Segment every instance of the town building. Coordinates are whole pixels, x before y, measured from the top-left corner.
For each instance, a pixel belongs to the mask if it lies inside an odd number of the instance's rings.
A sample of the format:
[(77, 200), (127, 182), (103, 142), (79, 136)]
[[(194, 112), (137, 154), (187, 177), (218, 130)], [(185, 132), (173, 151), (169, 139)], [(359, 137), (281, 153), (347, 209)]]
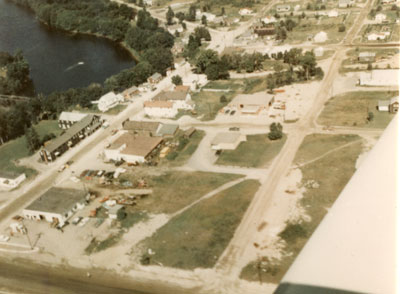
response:
[(162, 91), (151, 100), (156, 101), (166, 101), (171, 102), (173, 103), (175, 108), (180, 109), (187, 110), (191, 110), (194, 108), (191, 100), (191, 96), (189, 92), (190, 88), (189, 86), (178, 86), (172, 91)]
[(148, 83), (152, 84), (156, 84), (161, 81), (163, 77), (162, 76), (160, 73), (154, 73), (153, 75), (148, 78)]
[(98, 109), (102, 112), (105, 112), (114, 107), (120, 103), (124, 101), (124, 97), (120, 94), (116, 94), (113, 92), (109, 92), (101, 97), (98, 101), (94, 102), (98, 105)]
[(176, 32), (181, 33), (184, 31), (182, 25), (180, 24), (177, 24), (173, 25), (167, 26), (167, 29), (170, 34), (175, 35)]
[(356, 0), (339, 0), (338, 7), (341, 8), (345, 8), (352, 7), (354, 5), (355, 1)]
[(361, 72), (359, 76), (359, 85), (362, 86), (396, 86), (398, 85), (399, 77), (399, 73), (397, 69), (391, 70), (387, 69), (389, 70), (373, 70), (369, 72)]
[(23, 213), (24, 218), (32, 220), (44, 220), (51, 223), (63, 225), (78, 209), (82, 209), (88, 202), (90, 195), (87, 191), (75, 189), (52, 187), (43, 194), (23, 210), (22, 215)]
[(152, 6), (153, 4), (153, 0), (143, 0), (143, 4), (146, 6)]
[(274, 24), (270, 24), (266, 25), (254, 27), (254, 33), (258, 35), (259, 37), (268, 36), (274, 35), (276, 32)]
[(253, 13), (252, 9), (248, 8), (242, 8), (239, 10), (239, 14), (242, 16), (249, 15)]
[(399, 108), (399, 101), (398, 97), (394, 97), (389, 100), (379, 100), (377, 109), (380, 111), (392, 113), (397, 113)]
[(179, 128), (179, 126), (174, 124), (161, 124), (161, 125), (157, 131), (156, 135), (165, 138), (169, 138), (174, 137), (177, 132)]
[(84, 113), (72, 112), (62, 112), (59, 117), (58, 124), (61, 129), (67, 129), (77, 122), (78, 122), (88, 115)]
[(387, 4), (396, 3), (397, 0), (381, 0), (382, 5), (383, 4)]
[(291, 10), (291, 9), (290, 5), (277, 5), (276, 7), (276, 11), (279, 12), (287, 12)]
[(381, 23), (386, 20), (387, 16), (385, 15), (387, 14), (379, 13), (375, 15), (375, 21), (379, 23)]
[(41, 158), (44, 162), (51, 162), (55, 160), (59, 156), (60, 156), (70, 148), (77, 144), (81, 140), (90, 135), (99, 128), (101, 127), (102, 123), (99, 116), (88, 114), (83, 119), (78, 122), (74, 124), (62, 135), (56, 138), (47, 144), (41, 149), (39, 153)]
[(373, 62), (375, 61), (376, 53), (372, 52), (360, 52), (358, 56), (358, 61), (361, 62)]
[(368, 34), (367, 39), (369, 41), (374, 41), (385, 40), (389, 35), (390, 37), (390, 32), (381, 32), (377, 33), (372, 33)]
[(156, 136), (157, 134), (158, 129), (161, 127), (161, 123), (157, 122), (139, 121), (135, 121), (127, 120), (122, 123), (123, 129), (128, 131), (134, 134), (144, 136)]
[(130, 133), (125, 133), (113, 142), (108, 148), (104, 150), (104, 153), (106, 160), (120, 161), (123, 160), (128, 163), (141, 163), (145, 162), (153, 151), (161, 146), (163, 139), (159, 137), (139, 136), (134, 135)]
[(261, 21), (262, 22), (265, 24), (269, 24), (276, 23), (277, 21), (275, 17), (273, 16), (267, 16), (269, 17), (262, 18)]
[(221, 132), (216, 135), (211, 142), (211, 149), (214, 150), (235, 150), (241, 142), (243, 142), (247, 140), (246, 135), (243, 135), (238, 132)]
[(313, 39), (315, 43), (322, 43), (327, 41), (328, 37), (326, 32), (320, 31), (322, 32), (317, 33), (314, 37)]
[(227, 106), (222, 109), (222, 112), (230, 111), (235, 110), (238, 114), (243, 115), (256, 115), (267, 114), (269, 108), (272, 104), (274, 100), (274, 96), (264, 93), (266, 92), (260, 92), (252, 94), (240, 94), (235, 97)]
[(129, 100), (134, 98), (134, 97), (139, 95), (140, 93), (139, 88), (135, 86), (133, 86), (125, 90), (122, 94), (125, 100)]
[(174, 103), (173, 103), (169, 101), (148, 101), (144, 102), (144, 109), (145, 115), (150, 116), (148, 117), (169, 118), (173, 118), (178, 114), (178, 110), (175, 106), (174, 108)]
[(197, 11), (196, 9), (196, 20), (198, 20), (198, 21), (202, 20), (203, 16), (205, 16), (207, 20), (207, 21), (211, 22), (215, 22), (214, 21), (216, 17), (217, 16), (211, 13), (206, 12), (202, 12), (202, 11), (198, 9)]
[(23, 182), (26, 178), (26, 176), (24, 173), (18, 174), (20, 173), (16, 173), (9, 171), (0, 171), (0, 188), (12, 189), (18, 187), (22, 181)]
[(318, 47), (313, 50), (316, 57), (322, 57), (324, 53), (324, 48), (322, 47)]
[(338, 11), (334, 10), (330, 10), (327, 14), (327, 16), (331, 18), (336, 17), (338, 17), (339, 13), (338, 15)]

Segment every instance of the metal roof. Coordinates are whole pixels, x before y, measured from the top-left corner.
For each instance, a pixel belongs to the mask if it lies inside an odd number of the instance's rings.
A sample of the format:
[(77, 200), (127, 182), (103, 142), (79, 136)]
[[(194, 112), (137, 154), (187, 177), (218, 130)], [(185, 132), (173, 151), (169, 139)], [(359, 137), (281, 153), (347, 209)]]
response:
[(158, 135), (162, 136), (169, 135), (174, 135), (176, 132), (179, 126), (174, 124), (164, 124), (158, 129), (157, 134)]
[(72, 121), (76, 122), (81, 120), (82, 119), (89, 114), (84, 113), (74, 112), (62, 112), (59, 117), (59, 120), (68, 121)]

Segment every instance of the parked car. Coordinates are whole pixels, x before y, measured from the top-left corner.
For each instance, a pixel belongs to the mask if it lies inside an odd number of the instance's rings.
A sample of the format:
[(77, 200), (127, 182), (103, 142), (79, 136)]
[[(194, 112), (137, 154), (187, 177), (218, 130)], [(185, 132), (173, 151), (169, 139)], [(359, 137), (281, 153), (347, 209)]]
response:
[(71, 223), (74, 225), (77, 225), (82, 219), (82, 217), (75, 217), (72, 221)]
[(97, 177), (101, 177), (105, 172), (105, 170), (100, 170), (96, 175)]
[(228, 114), (230, 111), (228, 108), (225, 112), (225, 114)]
[(230, 115), (233, 115), (237, 112), (234, 110), (230, 112)]
[(69, 222), (67, 221), (62, 224), (58, 224), (56, 227), (57, 229), (62, 230), (62, 228), (63, 228), (69, 224)]
[(241, 129), (238, 127), (231, 127), (230, 126), (229, 131), (238, 131)]

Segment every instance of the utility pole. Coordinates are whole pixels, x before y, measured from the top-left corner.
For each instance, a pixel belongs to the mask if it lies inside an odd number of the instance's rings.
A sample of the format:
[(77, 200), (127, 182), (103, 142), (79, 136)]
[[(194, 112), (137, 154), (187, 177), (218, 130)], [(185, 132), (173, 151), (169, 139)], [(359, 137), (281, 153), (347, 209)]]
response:
[(30, 247), (32, 251), (33, 247), (33, 246), (29, 237), (28, 229), (26, 227), (22, 218), (21, 222), (23, 226), (23, 230), (25, 230), (27, 239)]

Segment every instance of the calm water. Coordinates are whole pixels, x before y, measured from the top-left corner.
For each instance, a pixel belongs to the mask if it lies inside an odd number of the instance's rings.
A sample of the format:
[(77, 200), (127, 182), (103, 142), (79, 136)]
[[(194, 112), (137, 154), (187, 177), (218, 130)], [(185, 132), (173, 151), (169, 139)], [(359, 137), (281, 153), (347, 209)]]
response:
[(124, 69), (134, 66), (134, 62), (127, 51), (107, 40), (88, 36), (71, 36), (65, 33), (51, 30), (38, 22), (30, 11), (20, 7), (6, 0), (0, 0), (0, 51), (5, 51), (13, 54), (18, 49), (22, 49), (25, 56), (30, 64), (31, 74), (35, 87), (36, 92), (47, 94), (55, 90), (63, 90), (76, 87), (84, 87), (93, 82), (101, 83), (110, 76)]

